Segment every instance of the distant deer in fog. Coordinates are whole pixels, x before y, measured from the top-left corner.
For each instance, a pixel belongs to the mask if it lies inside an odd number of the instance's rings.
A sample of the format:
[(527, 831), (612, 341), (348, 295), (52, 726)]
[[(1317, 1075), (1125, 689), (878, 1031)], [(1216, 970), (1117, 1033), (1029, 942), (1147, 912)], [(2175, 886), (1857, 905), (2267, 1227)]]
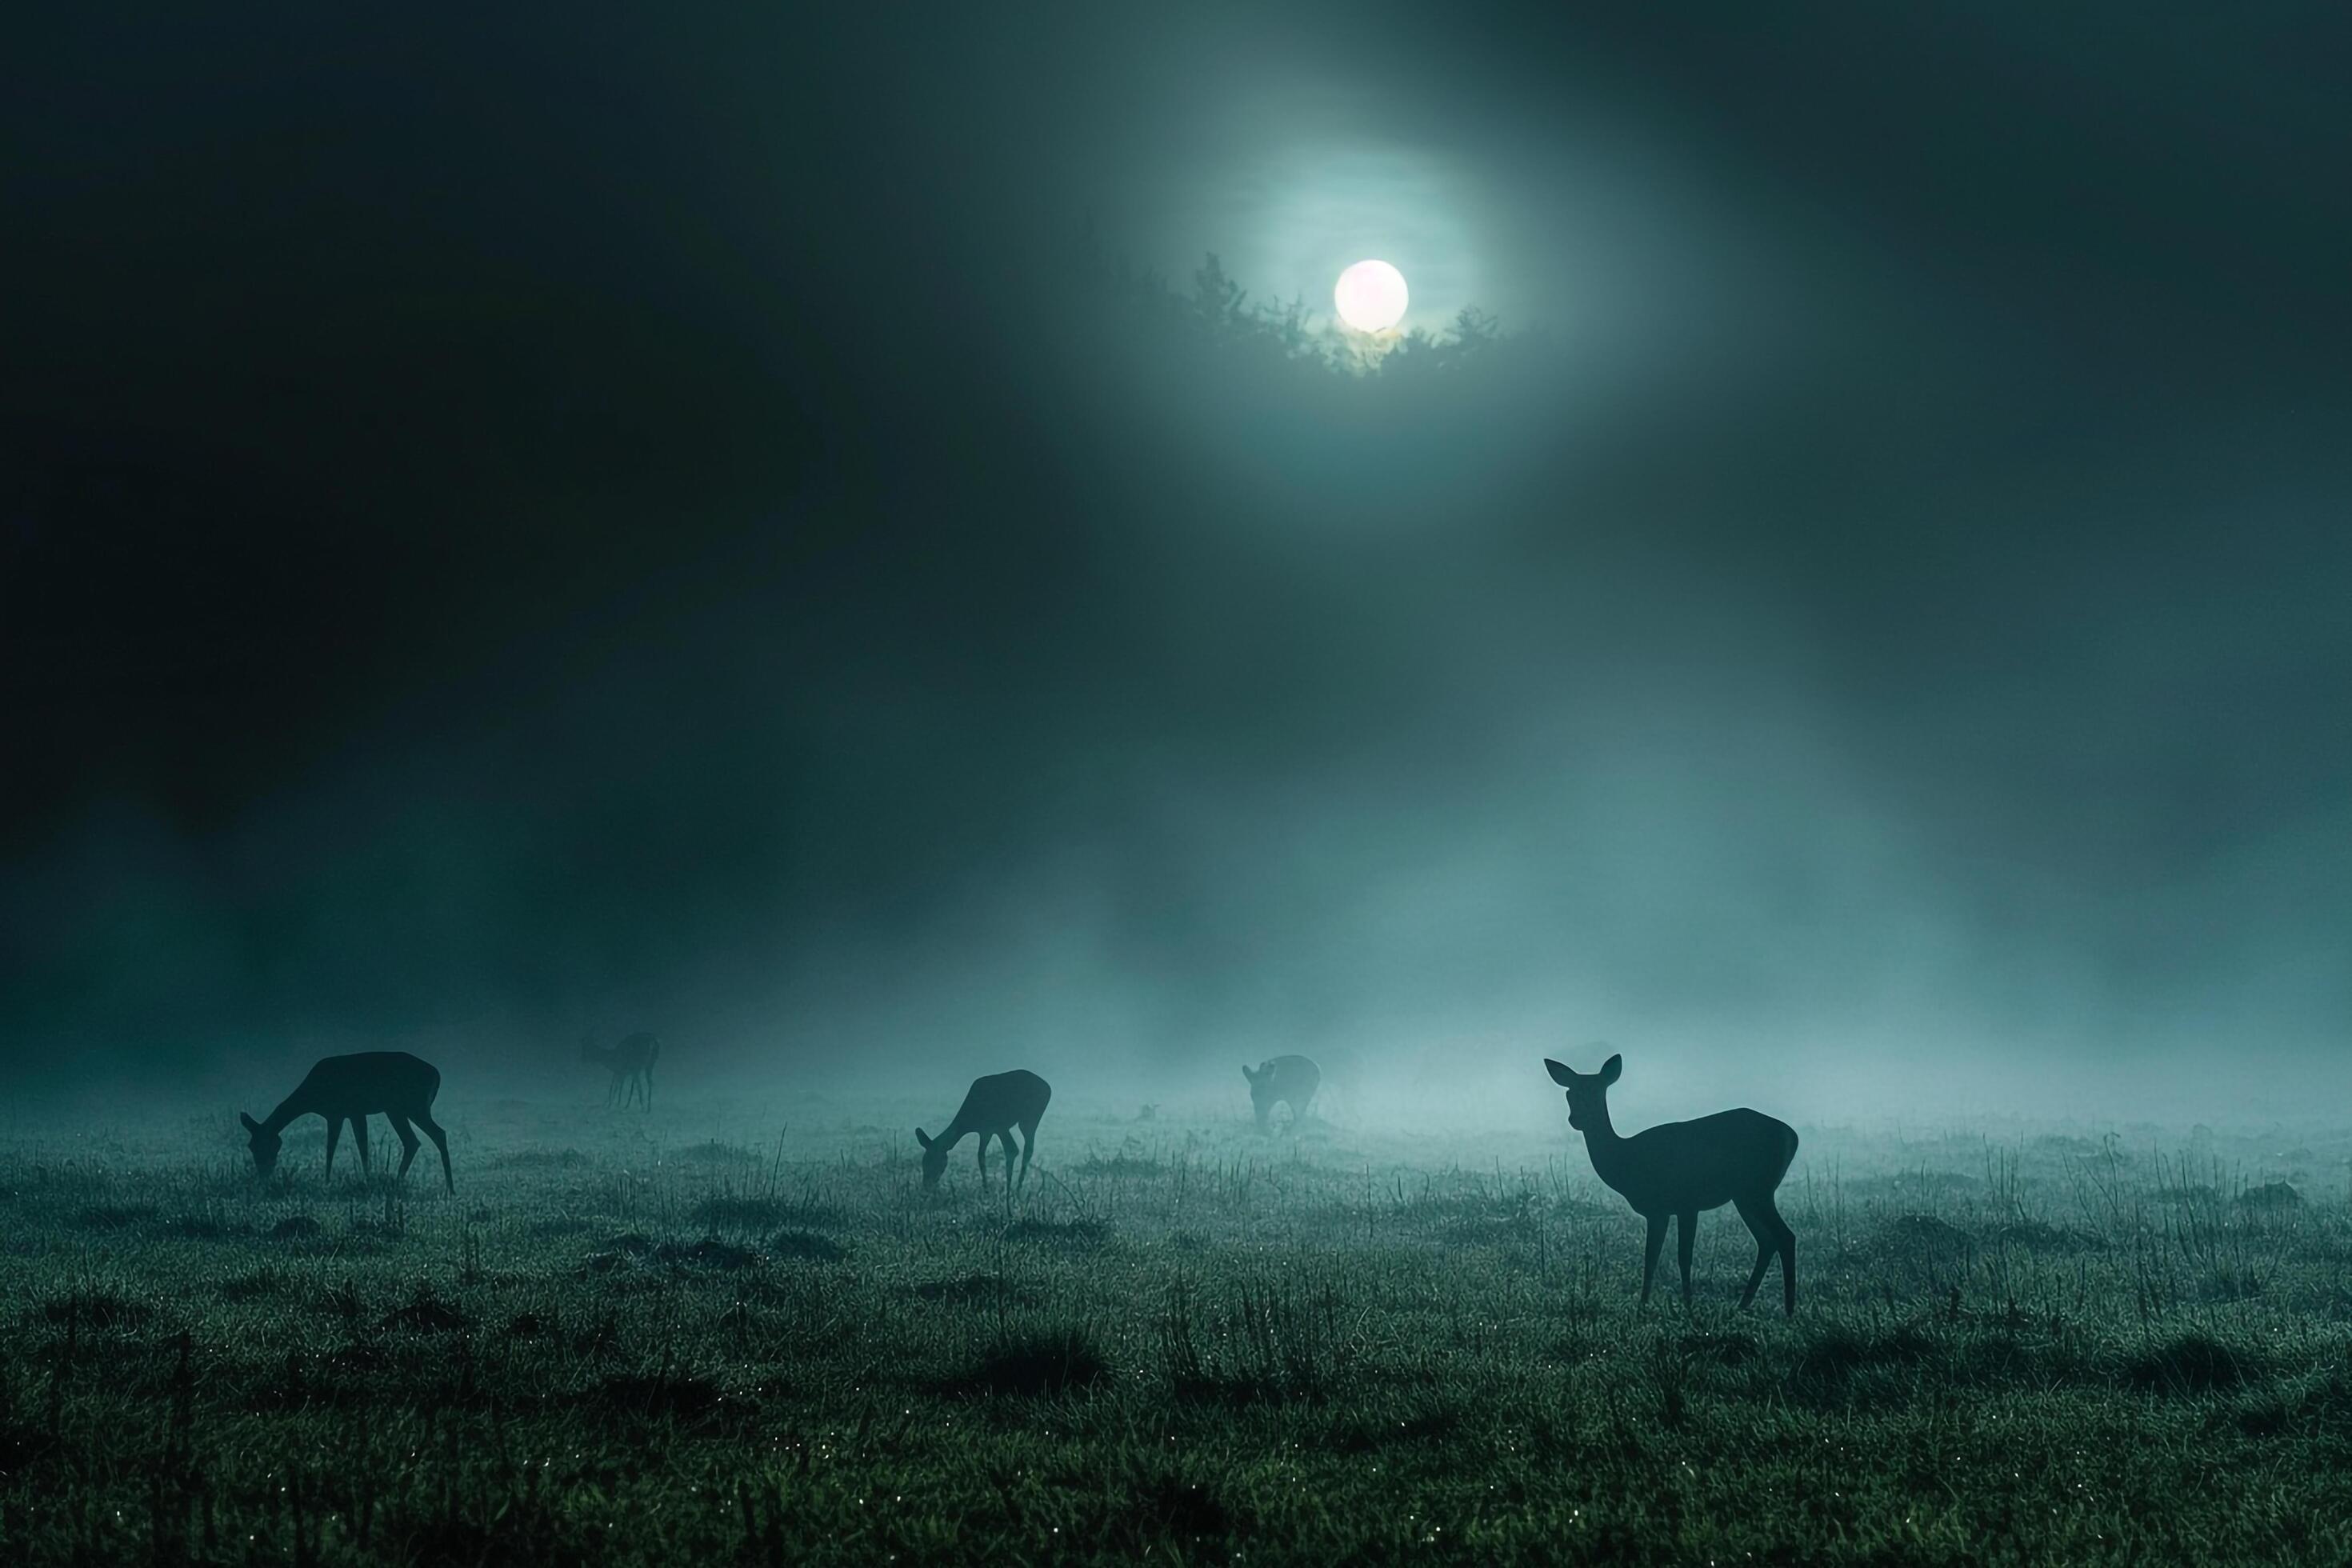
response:
[(614, 1046), (606, 1048), (595, 1045), (593, 1035), (583, 1035), (581, 1043), (582, 1061), (605, 1068), (611, 1074), (607, 1102), (608, 1108), (617, 1104), (625, 1108), (634, 1097), (641, 1096), (645, 1109), (650, 1110), (652, 1072), (660, 1052), (660, 1041), (651, 1033), (638, 1032), (625, 1037)]
[(1022, 1134), (1019, 1181), (1024, 1185), (1036, 1129), (1051, 1098), (1051, 1088), (1042, 1078), (1024, 1069), (975, 1079), (953, 1120), (935, 1139), (918, 1127), (916, 1136), (923, 1150), (922, 1167), (925, 1188), (937, 1188), (950, 1152), (963, 1137), (977, 1133), (981, 1181), (986, 1182), (985, 1155), (991, 1137), (1002, 1140), (1008, 1192), (1014, 1188), (1013, 1129), (1017, 1125)]
[(370, 1052), (321, 1058), (292, 1092), (261, 1122), (240, 1111), (257, 1173), (265, 1177), (273, 1171), (280, 1151), (282, 1129), (299, 1117), (316, 1113), (327, 1121), (326, 1174), (330, 1177), (342, 1124), (349, 1121), (364, 1171), (368, 1166), (367, 1116), (383, 1113), (405, 1149), (397, 1175), (404, 1178), (420, 1148), (412, 1122), (422, 1127), (439, 1151), (448, 1190), (455, 1193), (446, 1134), (429, 1113), (442, 1079), (435, 1067), (406, 1052)]
[(1321, 1071), (1311, 1058), (1298, 1055), (1285, 1055), (1267, 1059), (1254, 1070), (1244, 1064), (1242, 1069), (1249, 1084), (1256, 1122), (1261, 1131), (1269, 1128), (1271, 1111), (1277, 1103), (1288, 1105), (1294, 1128), (1302, 1120), (1319, 1086)]
[(1795, 1236), (1775, 1206), (1773, 1195), (1799, 1149), (1797, 1133), (1788, 1124), (1748, 1108), (1734, 1109), (1688, 1121), (1661, 1124), (1629, 1137), (1621, 1137), (1612, 1124), (1605, 1092), (1622, 1075), (1622, 1056), (1612, 1055), (1597, 1074), (1580, 1074), (1549, 1058), (1544, 1062), (1553, 1080), (1566, 1089), (1570, 1127), (1583, 1132), (1595, 1173), (1648, 1221), (1641, 1302), (1647, 1303), (1669, 1216), (1676, 1220), (1679, 1263), (1685, 1305), (1691, 1301), (1691, 1261), (1697, 1213), (1732, 1203), (1758, 1241), (1758, 1257), (1738, 1305), (1743, 1310), (1751, 1303), (1775, 1252), (1780, 1257), (1786, 1313), (1793, 1317), (1796, 1300)]

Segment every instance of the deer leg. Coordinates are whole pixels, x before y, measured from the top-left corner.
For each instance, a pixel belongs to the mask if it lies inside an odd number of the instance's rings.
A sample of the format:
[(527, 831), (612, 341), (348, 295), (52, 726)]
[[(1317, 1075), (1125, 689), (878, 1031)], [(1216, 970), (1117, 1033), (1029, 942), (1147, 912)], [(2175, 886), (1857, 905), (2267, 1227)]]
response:
[(327, 1120), (328, 1129), (325, 1166), (326, 1177), (331, 1180), (333, 1162), (341, 1134), (341, 1119), (330, 1116)]
[(1667, 1215), (1659, 1214), (1647, 1216), (1648, 1228), (1646, 1237), (1641, 1304), (1645, 1307), (1651, 1294), (1655, 1268), (1663, 1247), (1667, 1224)]
[(351, 1119), (351, 1128), (357, 1152), (362, 1163), (363, 1174), (370, 1173), (370, 1161), (366, 1117), (362, 1114)]
[(1033, 1149), (1036, 1122), (1024, 1123), (1021, 1129), (1023, 1140), (1022, 1155), (1021, 1182), (1024, 1185)]
[(1683, 1294), (1686, 1310), (1692, 1306), (1691, 1268), (1697, 1215), (1696, 1211), (1685, 1211), (1677, 1216), (1677, 1251)]
[(1739, 1309), (1744, 1311), (1749, 1307), (1778, 1247), (1779, 1229), (1766, 1219), (1764, 1212), (1749, 1200), (1735, 1198), (1735, 1206), (1758, 1243), (1758, 1254), (1749, 1277), (1739, 1300)]
[[(1796, 1240), (1793, 1230), (1780, 1219), (1780, 1249), (1781, 1254), (1784, 1286), (1784, 1310), (1787, 1316), (1793, 1318), (1796, 1302)], [(1779, 1220), (1776, 1210), (1773, 1217)]]
[(404, 1179), (419, 1150), (420, 1141), (407, 1120), (396, 1113), (388, 1113), (388, 1120), (404, 1148), (404, 1155), (396, 1174), (396, 1179)]
[(1011, 1129), (1007, 1128), (995, 1134), (1002, 1143), (1004, 1159), (1004, 1173), (1009, 1195), (1013, 1193), (1015, 1184), (1015, 1147)]
[(979, 1138), (976, 1152), (980, 1179), (984, 1186), (986, 1181), (985, 1154), (990, 1142), (990, 1137), (984, 1133)]
[(430, 1118), (429, 1113), (420, 1111), (415, 1119), (437, 1148), (445, 1172), (445, 1182), (449, 1192), (454, 1195), (454, 1184), (445, 1131)]

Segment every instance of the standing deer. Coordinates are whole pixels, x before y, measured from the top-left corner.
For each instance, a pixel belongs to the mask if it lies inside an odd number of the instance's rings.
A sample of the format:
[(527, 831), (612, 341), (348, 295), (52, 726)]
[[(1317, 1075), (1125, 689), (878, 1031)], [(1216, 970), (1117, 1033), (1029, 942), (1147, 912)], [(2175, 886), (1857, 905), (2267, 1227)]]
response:
[(1300, 1055), (1285, 1055), (1267, 1059), (1255, 1071), (1244, 1063), (1242, 1069), (1249, 1084), (1256, 1123), (1262, 1131), (1269, 1128), (1271, 1111), (1277, 1103), (1288, 1105), (1294, 1128), (1302, 1119), (1319, 1086), (1320, 1071), (1314, 1060)]
[(650, 1033), (639, 1032), (627, 1036), (612, 1047), (598, 1047), (592, 1035), (583, 1035), (581, 1043), (582, 1061), (606, 1068), (612, 1075), (608, 1090), (607, 1108), (617, 1104), (625, 1108), (632, 1098), (641, 1094), (646, 1110), (650, 1111), (652, 1071), (660, 1051), (660, 1041)]
[(966, 1135), (977, 1133), (980, 1178), (986, 1182), (985, 1155), (992, 1136), (1003, 1142), (1008, 1194), (1014, 1189), (1013, 1128), (1019, 1126), (1023, 1142), (1020, 1152), (1020, 1183), (1024, 1184), (1035, 1132), (1051, 1096), (1051, 1087), (1034, 1072), (1016, 1070), (973, 1079), (962, 1104), (949, 1125), (935, 1139), (918, 1127), (916, 1136), (922, 1148), (923, 1182), (927, 1189), (937, 1187), (952, 1148)]
[(1751, 1303), (1775, 1251), (1781, 1259), (1785, 1310), (1792, 1318), (1796, 1300), (1795, 1236), (1775, 1206), (1773, 1195), (1799, 1149), (1798, 1135), (1788, 1124), (1748, 1108), (1734, 1109), (1688, 1121), (1662, 1124), (1629, 1137), (1620, 1137), (1611, 1122), (1605, 1090), (1622, 1076), (1622, 1056), (1612, 1055), (1597, 1074), (1580, 1074), (1553, 1059), (1544, 1060), (1552, 1079), (1565, 1088), (1571, 1127), (1583, 1132), (1595, 1173), (1648, 1221), (1641, 1302), (1647, 1304), (1669, 1216), (1676, 1220), (1679, 1264), (1686, 1309), (1691, 1301), (1691, 1261), (1697, 1213), (1732, 1203), (1758, 1241), (1759, 1254), (1738, 1305), (1743, 1310)]
[(325, 1058), (318, 1061), (295, 1089), (261, 1122), (240, 1111), (257, 1173), (266, 1178), (275, 1167), (282, 1144), (281, 1131), (295, 1119), (316, 1112), (327, 1122), (326, 1173), (330, 1179), (341, 1126), (349, 1121), (364, 1171), (369, 1165), (366, 1117), (383, 1113), (405, 1149), (398, 1173), (404, 1179), (419, 1149), (419, 1141), (411, 1124), (421, 1125), (439, 1151), (449, 1192), (455, 1193), (446, 1134), (429, 1113), (442, 1081), (437, 1068), (406, 1052), (369, 1052)]

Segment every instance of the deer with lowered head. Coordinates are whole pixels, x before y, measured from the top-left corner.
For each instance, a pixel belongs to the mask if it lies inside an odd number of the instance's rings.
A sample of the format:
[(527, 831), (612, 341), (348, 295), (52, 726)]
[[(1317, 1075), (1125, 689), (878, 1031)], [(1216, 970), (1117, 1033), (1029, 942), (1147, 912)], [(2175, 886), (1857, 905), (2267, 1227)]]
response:
[(301, 1116), (316, 1113), (327, 1121), (326, 1173), (330, 1178), (342, 1123), (350, 1123), (364, 1172), (368, 1166), (367, 1116), (383, 1113), (405, 1150), (397, 1175), (404, 1178), (421, 1145), (412, 1124), (422, 1127), (440, 1154), (449, 1192), (455, 1193), (446, 1134), (429, 1113), (441, 1084), (441, 1074), (430, 1064), (406, 1052), (368, 1052), (321, 1058), (286, 1099), (261, 1122), (240, 1111), (257, 1173), (266, 1178), (273, 1171), (282, 1146), (282, 1129)]
[(1244, 1063), (1242, 1069), (1249, 1085), (1256, 1123), (1262, 1131), (1270, 1128), (1271, 1112), (1276, 1104), (1288, 1105), (1294, 1130), (1302, 1120), (1319, 1086), (1321, 1074), (1316, 1063), (1306, 1056), (1291, 1054), (1268, 1058), (1254, 1070)]
[(611, 1073), (606, 1104), (625, 1108), (632, 1099), (641, 1095), (646, 1110), (650, 1111), (652, 1072), (661, 1049), (659, 1040), (651, 1033), (638, 1032), (625, 1037), (612, 1047), (598, 1047), (593, 1035), (583, 1035), (581, 1041), (582, 1061), (604, 1068)]
[(1544, 1063), (1553, 1080), (1565, 1088), (1570, 1127), (1583, 1133), (1595, 1173), (1648, 1221), (1641, 1301), (1647, 1304), (1669, 1217), (1676, 1223), (1679, 1263), (1685, 1307), (1691, 1302), (1691, 1263), (1697, 1213), (1731, 1203), (1756, 1238), (1759, 1254), (1738, 1304), (1743, 1310), (1751, 1303), (1775, 1254), (1780, 1258), (1785, 1311), (1793, 1317), (1796, 1300), (1795, 1236), (1775, 1206), (1773, 1194), (1794, 1159), (1800, 1140), (1790, 1125), (1748, 1108), (1732, 1109), (1692, 1121), (1660, 1124), (1626, 1138), (1615, 1131), (1605, 1095), (1622, 1072), (1622, 1056), (1612, 1054), (1596, 1074), (1580, 1074), (1549, 1058)]
[(1013, 1128), (1021, 1130), (1020, 1182), (1024, 1184), (1035, 1131), (1051, 1097), (1051, 1087), (1035, 1073), (1018, 1069), (975, 1079), (951, 1122), (935, 1138), (918, 1127), (916, 1136), (922, 1148), (923, 1184), (927, 1189), (937, 1188), (950, 1153), (964, 1136), (976, 1133), (980, 1139), (977, 1150), (981, 1180), (986, 1184), (985, 1156), (991, 1138), (1002, 1141), (1008, 1194), (1014, 1189)]

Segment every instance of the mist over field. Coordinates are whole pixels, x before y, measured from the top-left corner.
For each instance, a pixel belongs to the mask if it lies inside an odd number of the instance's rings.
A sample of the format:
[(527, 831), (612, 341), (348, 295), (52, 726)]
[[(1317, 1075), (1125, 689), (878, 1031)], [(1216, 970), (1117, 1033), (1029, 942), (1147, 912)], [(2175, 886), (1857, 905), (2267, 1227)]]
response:
[[(1238, 1062), (1293, 1049), (1349, 1062), (1367, 1118), (1525, 1121), (1548, 1100), (1537, 1058), (1605, 1038), (1633, 1054), (1660, 1114), (1749, 1098), (1810, 1119), (1997, 1113), (2261, 1121), (2341, 1096), (2352, 1020), (2346, 431), (2341, 194), (2289, 176), (2269, 132), (2341, 149), (2343, 117), (2267, 77), (2259, 124), (2196, 94), (2258, 89), (2158, 48), (2171, 24), (2134, 17), (2132, 48), (2029, 23), (2053, 76), (1999, 90), (2022, 163), (1977, 184), (1980, 107), (1927, 65), (1979, 55), (1878, 21), (1805, 62), (1740, 26), (1706, 46), (1608, 29), (1517, 49), (1425, 26), (1110, 19), (1055, 9), (899, 37), (853, 21), (533, 24), (295, 18), (233, 47), (206, 22), (152, 17), (139, 64), (94, 20), (47, 23), (48, 80), (10, 99), (26, 310), (10, 316), (0, 600), (12, 732), (0, 879), (0, 1032), (43, 1093), (230, 1098), (363, 1040), (425, 1049), (463, 1094), (550, 1083), (583, 1030), (674, 1037), (679, 1074), (713, 1090), (881, 1092), (1024, 1062), (1101, 1101), (1229, 1096)], [(1501, 312), (1492, 352), (1337, 374), (1239, 328), (1294, 297), (1328, 334), (1326, 257), (1379, 242), (1423, 280), (1408, 327), (1443, 343), (1463, 306)], [(1723, 73), (1752, 47), (1878, 128), (1782, 113)], [(1229, 312), (1193, 277), (1209, 252), (1247, 299)], [(2095, 135), (2089, 104), (2131, 116), (2139, 142)], [(1887, 119), (1883, 82), (1910, 72), (1921, 97)]]

